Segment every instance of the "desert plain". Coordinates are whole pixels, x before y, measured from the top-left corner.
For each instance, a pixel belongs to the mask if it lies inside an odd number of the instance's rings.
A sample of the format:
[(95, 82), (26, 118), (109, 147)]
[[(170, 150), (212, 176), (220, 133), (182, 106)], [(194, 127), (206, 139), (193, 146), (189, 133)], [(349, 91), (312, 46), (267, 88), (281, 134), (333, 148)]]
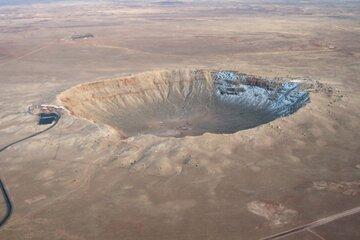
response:
[[(48, 127), (38, 124), (38, 117), (27, 112), (30, 105), (49, 104), (65, 107), (56, 126), (43, 133), (9, 147), (0, 153), (0, 176), (10, 197), (13, 208), (11, 216), (0, 229), (0, 239), (63, 239), (80, 240), (103, 239), (242, 239), (356, 240), (360, 238), (360, 42), (360, 3), (356, 1), (274, 1), (245, 0), (223, 1), (30, 1), (26, 5), (19, 1), (0, 3), (0, 148)], [(193, 136), (161, 136), (141, 133), (124, 136), (119, 129), (75, 110), (86, 105), (86, 99), (71, 106), (62, 97), (70, 89), (90, 82), (101, 83), (136, 76), (138, 86), (148, 85), (146, 74), (158, 76), (165, 72), (186, 73), (197, 69), (211, 70), (230, 70), (253, 75), (274, 78), (301, 79), (310, 95), (310, 101), (295, 113), (249, 129), (226, 134), (209, 132)], [(4, 199), (0, 197), (0, 216), (6, 215), (7, 207)], [(295, 230), (281, 237), (275, 234)], [(66, 97), (79, 97), (77, 93)]]

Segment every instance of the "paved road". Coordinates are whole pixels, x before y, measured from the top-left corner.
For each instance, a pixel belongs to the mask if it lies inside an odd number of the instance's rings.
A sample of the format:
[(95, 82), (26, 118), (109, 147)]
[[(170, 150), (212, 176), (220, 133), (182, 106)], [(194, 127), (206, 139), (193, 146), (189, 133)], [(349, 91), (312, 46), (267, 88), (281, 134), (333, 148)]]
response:
[(317, 220), (308, 224), (303, 225), (290, 229), (286, 231), (275, 234), (261, 239), (262, 240), (270, 240), (282, 238), (286, 236), (310, 229), (327, 224), (328, 223), (332, 222), (345, 217), (360, 213), (360, 206), (332, 215), (321, 219)]
[[(0, 228), (5, 225), (6, 222), (8, 221), (12, 214), (13, 210), (13, 205), (11, 199), (7, 190), (6, 189), (4, 182), (0, 179), (0, 190), (3, 196), (7, 208), (6, 213), (0, 221)], [(21, 142), (36, 136), (51, 129), (52, 128), (57, 124), (61, 116), (59, 113), (59, 117), (54, 121), (52, 125), (45, 129), (35, 133), (23, 138), (13, 142), (1, 148), (0, 147), (0, 152), (1, 152), (14, 145)]]

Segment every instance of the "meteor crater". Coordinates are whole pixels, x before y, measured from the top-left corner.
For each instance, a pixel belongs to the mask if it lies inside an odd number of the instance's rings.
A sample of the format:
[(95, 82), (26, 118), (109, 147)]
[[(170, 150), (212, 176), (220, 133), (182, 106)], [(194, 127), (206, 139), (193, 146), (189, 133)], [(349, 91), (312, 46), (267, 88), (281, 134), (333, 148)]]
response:
[(68, 110), (76, 116), (84, 118), (100, 124), (105, 124), (115, 129), (125, 137), (143, 134), (150, 134), (165, 137), (199, 136), (205, 133), (228, 134), (251, 128), (294, 113), (300, 108), (310, 101), (309, 93), (301, 88), (300, 83), (279, 79), (274, 79), (244, 74), (234, 71), (188, 70), (165, 70), (146, 72), (132, 76), (81, 84), (67, 90), (59, 95), (59, 99)]

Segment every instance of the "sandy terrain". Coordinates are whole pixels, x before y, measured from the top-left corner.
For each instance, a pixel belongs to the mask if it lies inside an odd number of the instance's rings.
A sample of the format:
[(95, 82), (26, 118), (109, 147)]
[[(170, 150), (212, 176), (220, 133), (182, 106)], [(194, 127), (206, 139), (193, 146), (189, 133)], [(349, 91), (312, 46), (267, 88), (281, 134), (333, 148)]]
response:
[[(57, 97), (64, 91), (78, 84), (130, 75), (147, 71), (181, 69), (230, 69), (259, 76), (302, 78), (313, 84), (309, 89), (311, 102), (291, 115), (254, 128), (230, 134), (206, 133), (198, 136), (172, 137), (161, 137), (154, 135), (136, 135), (125, 139), (108, 126), (71, 115), (64, 111), (58, 124), (47, 132), (15, 145), (0, 153), (0, 174), (11, 196), (15, 210), (9, 221), (0, 230), (0, 239), (261, 239), (360, 206), (360, 133), (360, 93), (360, 4), (355, 2), (320, 1), (288, 4), (284, 1), (243, 1), (152, 2), (130, 1), (77, 2), (55, 3), (0, 7), (0, 147), (48, 127), (37, 125), (37, 117), (26, 112), (29, 104), (62, 104)], [(359, 239), (359, 213), (288, 236), (282, 239)], [(71, 36), (92, 33), (93, 38), (72, 40)], [(5, 213), (5, 207), (1, 199), (0, 214)]]

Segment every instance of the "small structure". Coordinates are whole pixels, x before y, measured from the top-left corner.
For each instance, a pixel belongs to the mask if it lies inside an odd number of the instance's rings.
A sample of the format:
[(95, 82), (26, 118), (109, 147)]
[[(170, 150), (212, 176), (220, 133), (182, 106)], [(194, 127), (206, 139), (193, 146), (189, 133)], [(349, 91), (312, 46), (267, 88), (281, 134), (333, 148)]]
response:
[(27, 109), (27, 112), (32, 115), (37, 115), (39, 118), (38, 123), (39, 125), (52, 124), (55, 120), (55, 122), (59, 120), (61, 116), (62, 111), (66, 109), (65, 108), (61, 106), (51, 105), (46, 104), (43, 104), (39, 105), (29, 105)]
[(86, 33), (88, 34), (83, 34), (81, 35), (79, 34), (71, 36), (71, 39), (74, 40), (85, 39), (94, 38), (94, 35), (90, 33)]
[(56, 113), (52, 112), (53, 113), (40, 113), (39, 116), (39, 120), (38, 124), (40, 125), (51, 124), (55, 121), (58, 121), (59, 117), (60, 116)]

